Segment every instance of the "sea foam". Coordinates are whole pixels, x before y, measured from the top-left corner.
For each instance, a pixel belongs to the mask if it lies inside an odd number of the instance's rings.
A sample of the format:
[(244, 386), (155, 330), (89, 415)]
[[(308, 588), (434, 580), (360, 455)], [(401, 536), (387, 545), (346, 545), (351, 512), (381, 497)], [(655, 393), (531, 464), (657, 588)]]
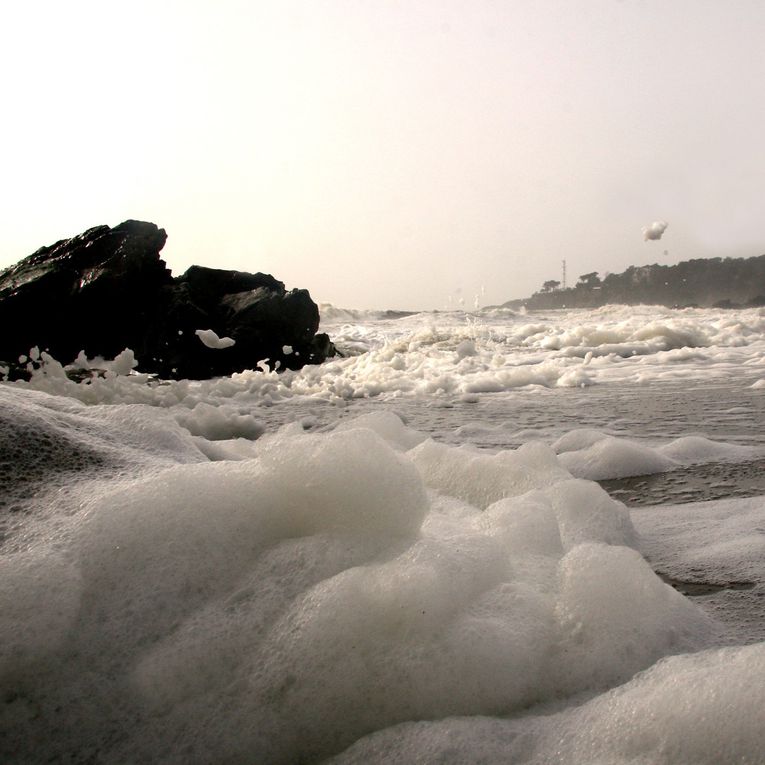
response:
[[(572, 479), (549, 448), (538, 445), (491, 457), (433, 444), (388, 415), (351, 420), (335, 432), (313, 434), (290, 426), (256, 440), (253, 458), (209, 462), (168, 414), (171, 436), (136, 459), (137, 440), (111, 447), (123, 470), (119, 483), (100, 483), (97, 468), (84, 467), (64, 512), (58, 512), (55, 494), (44, 497), (16, 531), (2, 560), (0, 669), (5, 690), (3, 758), (29, 762), (96, 757), (105, 762), (293, 762), (333, 756), (366, 734), (408, 721), (441, 719), (456, 715), (512, 715), (531, 705), (599, 691), (625, 681), (663, 656), (704, 647), (715, 628), (696, 606), (659, 580), (632, 545), (637, 541), (625, 509), (593, 483)], [(41, 439), (61, 439), (54, 414), (68, 417), (67, 444), (86, 444), (105, 416), (110, 429), (127, 428), (144, 409), (129, 407), (87, 408), (68, 402), (62, 414), (48, 397), (5, 389), (19, 419), (46, 406), (52, 417), (34, 420)]]
[[(530, 317), (506, 311), (377, 317), (345, 312), (326, 328), (347, 355), (319, 366), (278, 374), (261, 368), (224, 379), (164, 382), (134, 371), (135, 357), (127, 350), (114, 362), (78, 358), (80, 384), (43, 350), (30, 353), (30, 382), (0, 385), (0, 467), (3, 479), (0, 556), (0, 760), (25, 762), (314, 762), (337, 755), (339, 761), (506, 762), (754, 762), (765, 747), (757, 714), (764, 674), (761, 647), (703, 650), (761, 639), (762, 499), (704, 507), (628, 510), (591, 481), (705, 463), (754, 459), (763, 453), (749, 426), (757, 418), (764, 354), (765, 313), (760, 309), (727, 312), (611, 307), (591, 312), (551, 312)], [(612, 385), (617, 398), (667, 383), (682, 394), (693, 385), (720, 385), (737, 392), (736, 407), (707, 413), (705, 421), (748, 422), (746, 444), (731, 444), (663, 422), (638, 438), (594, 409)], [(691, 580), (704, 571), (720, 592), (693, 602), (662, 581), (652, 567), (670, 579)], [(425, 424), (422, 432), (406, 425), (394, 410)]]
[(406, 723), (366, 737), (330, 762), (334, 765), (379, 765), (392, 762), (415, 762), (427, 765), (481, 762), (487, 765), (513, 763), (528, 765), (580, 765), (586, 763), (673, 765), (681, 764), (760, 763), (765, 746), (765, 735), (760, 718), (765, 698), (765, 644), (742, 648), (722, 649), (666, 659), (628, 683), (575, 708), (558, 713), (512, 720), (483, 717), (459, 717), (433, 722)]
[(765, 309), (756, 308), (726, 312), (697, 309), (675, 311), (654, 306), (609, 306), (591, 311), (547, 312), (530, 322), (527, 316), (489, 310), (476, 313), (421, 314), (371, 320), (368, 312), (331, 312), (324, 326), (343, 355), (322, 365), (308, 366), (298, 371), (268, 372), (253, 358), (252, 371), (200, 384), (181, 381), (146, 386), (147, 377), (128, 373), (135, 361), (129, 349), (119, 363), (79, 358), (73, 365), (105, 367), (108, 378), (96, 378), (79, 385), (66, 378), (63, 365), (70, 359), (54, 360), (46, 353), (28, 367), (32, 373), (31, 388), (76, 398), (88, 403), (115, 403), (140, 402), (164, 406), (179, 404), (191, 408), (206, 397), (217, 402), (234, 395), (259, 403), (310, 397), (333, 401), (372, 398), (477, 396), (534, 389), (578, 388), (604, 384), (645, 385), (652, 382), (747, 378), (747, 385), (756, 385), (765, 352)]

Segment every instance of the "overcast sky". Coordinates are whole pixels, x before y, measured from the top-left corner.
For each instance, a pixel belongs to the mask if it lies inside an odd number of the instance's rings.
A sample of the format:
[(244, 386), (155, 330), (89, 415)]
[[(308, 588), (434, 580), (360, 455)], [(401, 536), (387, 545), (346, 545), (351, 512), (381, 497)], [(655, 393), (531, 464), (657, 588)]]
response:
[[(569, 282), (590, 271), (621, 271), (630, 265), (716, 256), (750, 256), (765, 253), (765, 3), (760, 0), (348, 0), (135, 0), (131, 2), (29, 1), (3, 5), (0, 29), (2, 192), (0, 267), (91, 226), (134, 218), (153, 221), (169, 232), (164, 257), (176, 275), (192, 264), (271, 273), (291, 287), (306, 287), (317, 301), (352, 308), (440, 308), (479, 295), (483, 305), (528, 295), (548, 279), (560, 279), (562, 258), (567, 259)], [(644, 241), (641, 228), (663, 218), (670, 224), (661, 240)]]

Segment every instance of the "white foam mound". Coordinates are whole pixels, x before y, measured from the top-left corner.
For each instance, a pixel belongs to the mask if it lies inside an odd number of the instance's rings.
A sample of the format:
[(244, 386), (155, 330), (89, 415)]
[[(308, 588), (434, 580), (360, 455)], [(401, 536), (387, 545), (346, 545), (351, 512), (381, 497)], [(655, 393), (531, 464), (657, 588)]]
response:
[(627, 439), (610, 436), (597, 430), (584, 428), (570, 431), (552, 443), (551, 448), (557, 453), (559, 462), (575, 476), (592, 480), (601, 480), (659, 473), (687, 465), (723, 461), (750, 460), (762, 455), (762, 448), (717, 442), (702, 436), (684, 436), (659, 446), (650, 446)]
[(593, 483), (572, 479), (543, 444), (489, 457), (424, 441), (406, 453), (414, 434), (387, 417), (361, 420), (324, 435), (289, 427), (256, 441), (254, 458), (130, 469), (119, 484), (90, 483), (52, 534), (26, 534), (27, 543), (0, 558), (0, 683), (6, 692), (0, 710), (0, 759), (7, 761), (82, 761), (95, 754), (104, 762), (312, 762), (339, 752), (364, 735), (402, 722), (462, 715), (512, 715), (532, 704), (600, 690), (624, 681), (665, 655), (701, 647), (712, 633), (710, 623), (692, 603), (660, 581), (633, 548), (634, 533), (626, 510)]
[(410, 456), (419, 469), (426, 484), (442, 493), (456, 497), (480, 508), (484, 508), (502, 498), (521, 494), (533, 489), (542, 488), (569, 477), (569, 473), (561, 467), (555, 455), (550, 448), (541, 443), (529, 443), (514, 451), (503, 451), (496, 454), (479, 453), (466, 446), (457, 448), (427, 440), (411, 451)]
[(230, 405), (221, 404), (216, 406), (200, 400), (191, 410), (179, 409), (176, 414), (176, 420), (191, 433), (214, 441), (241, 437), (254, 440), (261, 436), (265, 431), (265, 426), (250, 413), (240, 413)]
[(456, 718), (435, 722), (407, 723), (367, 737), (331, 761), (334, 765), (380, 765), (395, 762), (415, 762), (424, 765), (456, 765), (467, 762), (480, 762), (486, 765), (516, 763), (527, 765), (581, 765), (587, 763), (673, 765), (682, 764), (761, 763), (765, 744), (765, 730), (760, 721), (765, 700), (765, 643), (743, 648), (722, 649), (666, 659), (632, 681), (577, 708), (557, 714), (510, 721), (483, 717)]
[(106, 360), (102, 357), (88, 358), (83, 350), (80, 352), (71, 366), (73, 369), (88, 370), (101, 370), (105, 372), (106, 376), (120, 376), (129, 375), (137, 367), (138, 363), (133, 351), (128, 348), (127, 347), (112, 360)]
[(413, 429), (406, 427), (400, 418), (392, 412), (384, 410), (365, 414), (340, 422), (336, 428), (337, 432), (361, 428), (365, 428), (375, 432), (387, 441), (391, 445), (404, 451), (411, 449), (427, 439), (423, 434)]
[(701, 436), (687, 436), (676, 439), (660, 448), (661, 453), (676, 461), (686, 464), (719, 461), (752, 459), (763, 452), (759, 448), (717, 442)]
[(550, 447), (559, 455), (568, 452), (579, 451), (587, 449), (596, 443), (608, 437), (606, 433), (590, 428), (577, 428), (565, 434), (556, 440)]
[(605, 437), (595, 441), (589, 446), (583, 449), (567, 451), (559, 455), (560, 462), (575, 476), (595, 480), (633, 476), (664, 472), (677, 466), (677, 462), (668, 456), (659, 453), (656, 449), (626, 440), (612, 437)]

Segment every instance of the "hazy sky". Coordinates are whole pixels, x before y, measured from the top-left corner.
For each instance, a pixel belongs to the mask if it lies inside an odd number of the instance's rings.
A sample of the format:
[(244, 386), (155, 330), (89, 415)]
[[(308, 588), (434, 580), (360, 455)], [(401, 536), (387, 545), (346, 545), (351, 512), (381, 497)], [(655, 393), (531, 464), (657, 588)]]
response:
[[(443, 308), (452, 301), (495, 303), (529, 294), (548, 279), (560, 279), (561, 260), (566, 257), (570, 282), (588, 271), (620, 271), (632, 264), (765, 254), (765, 3), (761, 0), (354, 0), (136, 0), (132, 2), (30, 0), (4, 5), (0, 25), (2, 192), (0, 268), (40, 247), (98, 224), (114, 225), (129, 217), (154, 221), (169, 232), (164, 258), (177, 275), (192, 264), (272, 273), (291, 287), (307, 287), (316, 301), (357, 308)], [(661, 241), (644, 241), (641, 228), (662, 217), (670, 224)]]

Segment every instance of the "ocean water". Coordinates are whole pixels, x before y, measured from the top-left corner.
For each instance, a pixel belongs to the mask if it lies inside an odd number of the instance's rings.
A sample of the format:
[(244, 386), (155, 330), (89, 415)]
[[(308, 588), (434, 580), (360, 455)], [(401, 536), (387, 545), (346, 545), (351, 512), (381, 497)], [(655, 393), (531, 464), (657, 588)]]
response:
[(163, 381), (135, 373), (129, 350), (115, 360), (77, 359), (85, 381), (75, 384), (43, 349), (30, 349), (30, 383), (0, 383), (0, 761), (94, 763), (765, 763), (765, 492), (765, 312), (628, 307), (522, 314), (504, 310), (408, 314), (345, 311), (322, 305), (322, 325), (345, 356), (296, 372), (253, 371), (210, 381)]

